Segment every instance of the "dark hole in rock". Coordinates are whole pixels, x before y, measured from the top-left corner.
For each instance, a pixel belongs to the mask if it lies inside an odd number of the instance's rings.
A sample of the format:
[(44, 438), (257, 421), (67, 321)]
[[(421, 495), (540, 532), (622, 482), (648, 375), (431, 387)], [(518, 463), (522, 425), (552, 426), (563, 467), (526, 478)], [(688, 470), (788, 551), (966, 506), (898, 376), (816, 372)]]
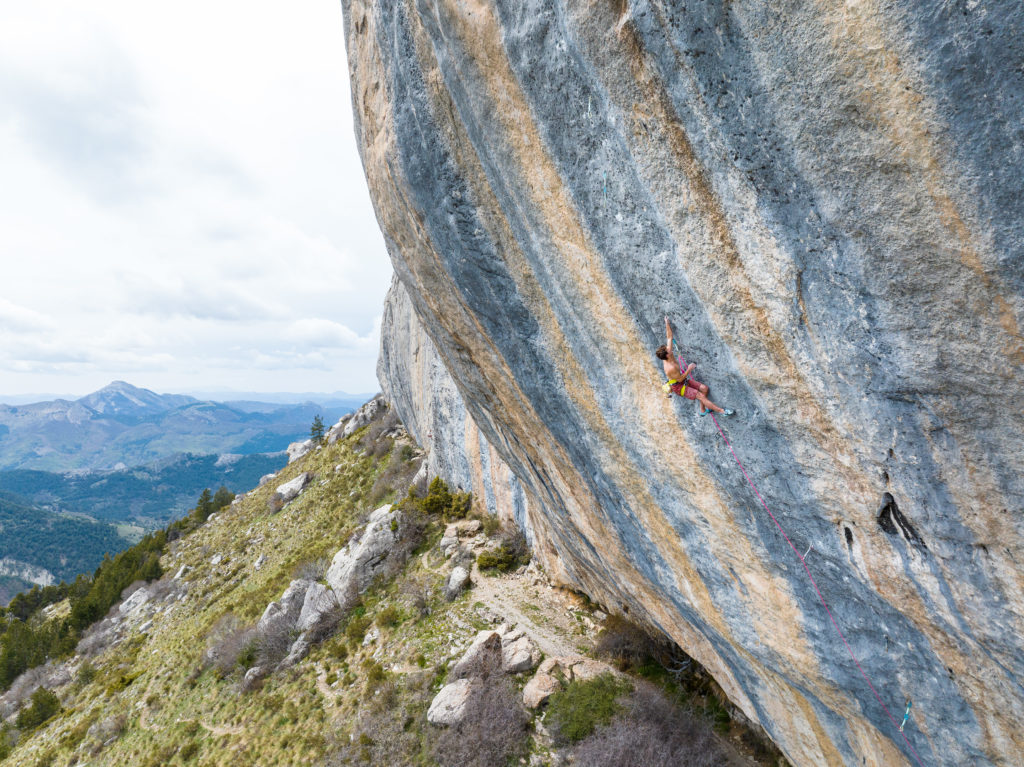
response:
[(844, 527), (844, 531), (845, 537), (848, 547), (852, 548), (853, 540), (853, 536), (852, 532), (849, 527)]
[(895, 535), (901, 532), (907, 541), (923, 551), (928, 548), (915, 529), (902, 513), (892, 495), (887, 492), (882, 495), (882, 503), (877, 516), (878, 523), (882, 530), (890, 535)]

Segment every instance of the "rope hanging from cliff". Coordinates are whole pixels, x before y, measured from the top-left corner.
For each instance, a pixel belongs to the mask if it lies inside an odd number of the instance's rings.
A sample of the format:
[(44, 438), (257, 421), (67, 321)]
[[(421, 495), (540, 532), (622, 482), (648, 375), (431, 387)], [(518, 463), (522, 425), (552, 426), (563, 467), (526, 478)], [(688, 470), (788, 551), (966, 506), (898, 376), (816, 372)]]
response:
[(890, 720), (898, 730), (918, 765), (924, 767), (922, 760), (907, 737), (903, 730), (909, 715), (911, 705), (908, 700), (907, 713), (901, 726), (885, 704), (855, 655), (850, 645), (834, 617), (804, 558), (799, 552), (755, 486), (732, 445), (712, 412), (711, 417), (722, 439), (732, 454), (743, 475), (760, 503), (766, 511), (783, 537), (800, 561), (814, 589), (832, 624), (842, 641), (855, 665)]

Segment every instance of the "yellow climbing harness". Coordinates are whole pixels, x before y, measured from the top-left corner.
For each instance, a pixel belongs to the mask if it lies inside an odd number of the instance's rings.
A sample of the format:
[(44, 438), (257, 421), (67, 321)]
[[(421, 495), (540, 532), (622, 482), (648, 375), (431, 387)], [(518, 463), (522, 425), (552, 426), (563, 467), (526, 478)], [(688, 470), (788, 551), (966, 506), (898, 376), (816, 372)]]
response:
[(679, 392), (678, 391), (679, 396), (684, 396), (686, 389), (685, 381), (686, 381), (688, 377), (683, 379), (670, 379), (661, 387), (666, 394), (671, 395), (673, 386), (679, 383), (684, 383)]

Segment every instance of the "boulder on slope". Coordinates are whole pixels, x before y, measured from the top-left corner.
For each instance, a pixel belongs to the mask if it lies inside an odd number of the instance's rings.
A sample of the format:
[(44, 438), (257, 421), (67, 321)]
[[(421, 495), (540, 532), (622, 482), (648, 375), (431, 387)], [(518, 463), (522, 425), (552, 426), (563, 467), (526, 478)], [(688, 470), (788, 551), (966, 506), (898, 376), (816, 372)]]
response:
[(401, 514), (389, 504), (377, 509), (370, 515), (368, 523), (361, 536), (353, 537), (349, 544), (335, 555), (325, 577), (333, 591), (341, 608), (346, 611), (376, 576), (388, 570), (397, 563), (393, 554), (399, 554), (397, 545), (401, 528)]
[(291, 480), (278, 486), (275, 491), (281, 498), (282, 503), (288, 503), (299, 495), (305, 488), (313, 478), (312, 472), (303, 472)]

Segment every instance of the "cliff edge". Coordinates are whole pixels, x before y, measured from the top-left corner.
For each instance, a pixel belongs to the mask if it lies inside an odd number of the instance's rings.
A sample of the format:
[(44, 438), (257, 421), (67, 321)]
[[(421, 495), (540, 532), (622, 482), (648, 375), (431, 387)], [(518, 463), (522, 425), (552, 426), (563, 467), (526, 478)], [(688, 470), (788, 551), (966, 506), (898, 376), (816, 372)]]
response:
[[(405, 422), (438, 461), (468, 475), (499, 464), (504, 512), (528, 522), (540, 557), (556, 577), (667, 634), (708, 668), (735, 703), (799, 765), (1016, 765), (1024, 752), (1024, 574), (1024, 447), (1024, 339), (1024, 176), (1024, 71), (1020, 67), (1024, 9), (1013, 2), (927, 4), (652, 2), (343, 0), (357, 132), (369, 185), (398, 279), (383, 332), (382, 383)], [(763, 507), (713, 422), (660, 391), (661, 316), (671, 316), (684, 354), (717, 402), (739, 413), (721, 425), (750, 478), (797, 549), (793, 551)], [(444, 402), (445, 429), (433, 429), (428, 402)], [(898, 728), (908, 700), (914, 705), (903, 733)]]

